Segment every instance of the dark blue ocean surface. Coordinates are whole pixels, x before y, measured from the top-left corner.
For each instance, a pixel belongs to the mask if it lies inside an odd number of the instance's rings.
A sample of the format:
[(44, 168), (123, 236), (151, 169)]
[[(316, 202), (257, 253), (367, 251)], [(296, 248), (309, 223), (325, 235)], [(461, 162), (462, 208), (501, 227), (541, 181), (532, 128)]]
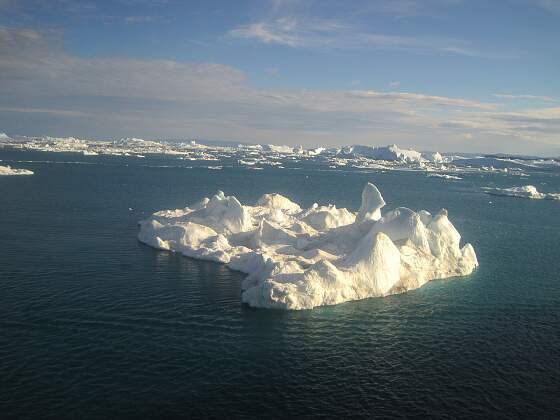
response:
[[(117, 418), (343, 416), (422, 418), (560, 418), (560, 202), (489, 196), (480, 192), (482, 186), (506, 187), (532, 184), (545, 191), (560, 191), (560, 172), (533, 173), (527, 178), (497, 174), (468, 174), (456, 183), (411, 172), (337, 171), (306, 165), (293, 168), (254, 171), (232, 165), (221, 170), (206, 169), (208, 162), (185, 162), (172, 157), (86, 157), (70, 154), (20, 152), (0, 150), (0, 163), (34, 170), (35, 176), (0, 177), (0, 418)], [(465, 241), (473, 243), (481, 266), (469, 277), (435, 281), (409, 293), (296, 312), (252, 309), (240, 303), (242, 275), (219, 264), (195, 260), (149, 248), (137, 242), (138, 222), (156, 210), (183, 207), (220, 189), (250, 204), (265, 192), (279, 192), (306, 206), (319, 201), (358, 210), (361, 190), (368, 180), (379, 186), (390, 208), (400, 206), (435, 211), (444, 206)]]

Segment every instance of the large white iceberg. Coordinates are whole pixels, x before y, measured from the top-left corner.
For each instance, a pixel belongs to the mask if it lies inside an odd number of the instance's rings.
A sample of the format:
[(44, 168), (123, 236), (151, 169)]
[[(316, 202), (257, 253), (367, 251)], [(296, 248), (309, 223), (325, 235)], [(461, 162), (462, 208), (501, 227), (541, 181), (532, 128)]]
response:
[(515, 197), (522, 198), (537, 199), (541, 199), (560, 200), (560, 193), (545, 193), (539, 192), (535, 186), (529, 185), (524, 186), (507, 188), (487, 187), (482, 188), (485, 193), (493, 195), (499, 195)]
[(418, 288), (430, 280), (470, 274), (478, 264), (473, 247), (469, 243), (460, 248), (460, 235), (448, 219), (446, 209), (433, 216), (426, 211), (415, 212), (407, 208), (400, 207), (380, 215), (385, 203), (377, 187), (368, 182), (363, 191), (361, 206), (357, 214), (334, 205), (322, 206), (315, 204), (306, 210), (280, 194), (267, 194), (261, 197), (254, 206), (242, 205), (234, 196), (227, 196), (222, 192), (183, 209), (160, 211), (148, 219), (140, 222), (139, 240), (155, 248), (179, 252), (186, 256), (226, 263), (231, 268), (248, 274), (242, 285), (242, 301), (252, 306), (295, 310), (335, 304), (353, 300), (390, 295)]
[(0, 166), (0, 176), (24, 175), (33, 175), (34, 173), (33, 171), (25, 169), (20, 169), (12, 168), (9, 166)]

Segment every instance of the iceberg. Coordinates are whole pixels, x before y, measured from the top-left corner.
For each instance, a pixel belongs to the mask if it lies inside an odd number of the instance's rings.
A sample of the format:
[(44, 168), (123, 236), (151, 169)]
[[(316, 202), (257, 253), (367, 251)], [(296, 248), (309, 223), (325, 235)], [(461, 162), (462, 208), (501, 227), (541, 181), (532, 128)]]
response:
[(436, 163), (443, 163), (445, 159), (444, 158), (439, 152), (422, 152), (421, 155), (422, 158), (429, 162)]
[[(353, 145), (355, 146), (344, 147), (341, 151), (345, 154), (351, 154), (365, 157), (376, 160), (395, 161), (406, 163), (418, 163), (427, 160), (420, 152), (410, 149), (401, 149), (396, 145), (392, 145), (384, 147), (367, 146), (359, 145)], [(427, 155), (432, 161), (442, 160), (441, 155), (438, 154), (429, 156)]]
[(0, 166), (0, 176), (4, 176), (25, 175), (33, 175), (34, 173), (33, 171), (25, 169), (20, 169), (12, 168), (9, 166)]
[(535, 199), (539, 199), (560, 200), (560, 193), (545, 193), (539, 192), (535, 186), (529, 185), (524, 186), (507, 188), (487, 187), (482, 188), (486, 194), (508, 196), (522, 198)]
[(265, 145), (261, 145), (262, 150), (266, 151), (279, 153), (284, 154), (290, 154), (294, 152), (294, 148), (290, 146), (282, 145), (278, 145), (269, 144)]
[(242, 284), (242, 302), (254, 307), (299, 310), (361, 299), (386, 296), (418, 288), (430, 280), (469, 275), (478, 265), (475, 252), (470, 243), (460, 247), (461, 236), (449, 220), (446, 209), (433, 216), (425, 210), (416, 212), (402, 206), (381, 214), (385, 201), (375, 184), (367, 183), (362, 193), (362, 203), (357, 213), (332, 205), (322, 206), (315, 203), (309, 209), (302, 209), (298, 204), (279, 194), (265, 194), (253, 206), (243, 205), (234, 196), (227, 196), (222, 192), (181, 209), (156, 212), (149, 218), (140, 222), (139, 241), (158, 249), (178, 252), (189, 257), (226, 263), (230, 268), (248, 274)]

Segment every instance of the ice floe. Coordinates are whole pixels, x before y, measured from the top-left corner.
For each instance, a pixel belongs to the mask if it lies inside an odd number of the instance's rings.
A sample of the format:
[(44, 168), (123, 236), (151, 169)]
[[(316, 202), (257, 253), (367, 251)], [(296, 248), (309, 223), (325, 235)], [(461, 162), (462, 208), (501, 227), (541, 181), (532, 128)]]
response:
[(331, 205), (314, 205), (306, 210), (280, 194), (265, 194), (253, 206), (243, 205), (234, 196), (227, 196), (222, 192), (183, 209), (161, 211), (140, 222), (139, 240), (155, 248), (177, 252), (190, 257), (226, 263), (231, 268), (248, 274), (242, 285), (242, 301), (254, 307), (275, 308), (293, 310), (306, 309), (360, 299), (390, 295), (418, 288), (430, 280), (470, 274), (478, 264), (473, 247), (469, 244), (460, 247), (461, 236), (449, 220), (446, 209), (433, 216), (426, 211), (415, 212), (403, 206), (381, 214), (385, 201), (376, 186), (368, 182), (362, 193), (362, 203), (357, 213)]
[(9, 166), (0, 166), (0, 176), (5, 176), (26, 175), (33, 175), (34, 173), (33, 171), (25, 169), (20, 169), (12, 168)]
[(430, 173), (426, 176), (430, 177), (443, 178), (443, 179), (452, 180), (462, 180), (462, 178), (458, 176), (446, 174), (436, 173)]
[(529, 185), (524, 186), (507, 188), (487, 187), (483, 187), (483, 191), (488, 194), (495, 195), (509, 196), (513, 197), (533, 199), (541, 199), (560, 200), (560, 193), (547, 193), (539, 192), (535, 186)]

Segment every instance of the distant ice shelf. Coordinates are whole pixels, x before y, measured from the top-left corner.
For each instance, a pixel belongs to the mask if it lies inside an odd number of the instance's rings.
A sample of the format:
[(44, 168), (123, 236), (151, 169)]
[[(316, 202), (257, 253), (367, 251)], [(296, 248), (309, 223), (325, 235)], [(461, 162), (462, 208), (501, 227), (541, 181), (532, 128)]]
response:
[(25, 169), (20, 169), (12, 168), (9, 166), (0, 166), (0, 176), (5, 176), (26, 175), (33, 175), (34, 173), (33, 171)]
[(533, 199), (539, 199), (560, 200), (560, 193), (545, 193), (539, 192), (535, 186), (529, 185), (524, 186), (507, 188), (485, 187), (482, 188), (485, 193), (493, 195), (497, 195)]
[(357, 213), (331, 205), (315, 205), (303, 210), (298, 204), (279, 194), (264, 194), (254, 206), (242, 205), (234, 196), (227, 196), (222, 192), (183, 209), (159, 211), (140, 223), (139, 240), (155, 248), (177, 252), (189, 257), (225, 263), (231, 268), (248, 274), (242, 284), (242, 301), (254, 307), (300, 310), (361, 299), (391, 295), (418, 288), (430, 280), (470, 274), (478, 265), (474, 249), (470, 244), (460, 246), (461, 236), (449, 220), (446, 209), (433, 216), (424, 210), (418, 212), (402, 207), (380, 214), (385, 202), (376, 186), (368, 182), (363, 190), (361, 206)]

